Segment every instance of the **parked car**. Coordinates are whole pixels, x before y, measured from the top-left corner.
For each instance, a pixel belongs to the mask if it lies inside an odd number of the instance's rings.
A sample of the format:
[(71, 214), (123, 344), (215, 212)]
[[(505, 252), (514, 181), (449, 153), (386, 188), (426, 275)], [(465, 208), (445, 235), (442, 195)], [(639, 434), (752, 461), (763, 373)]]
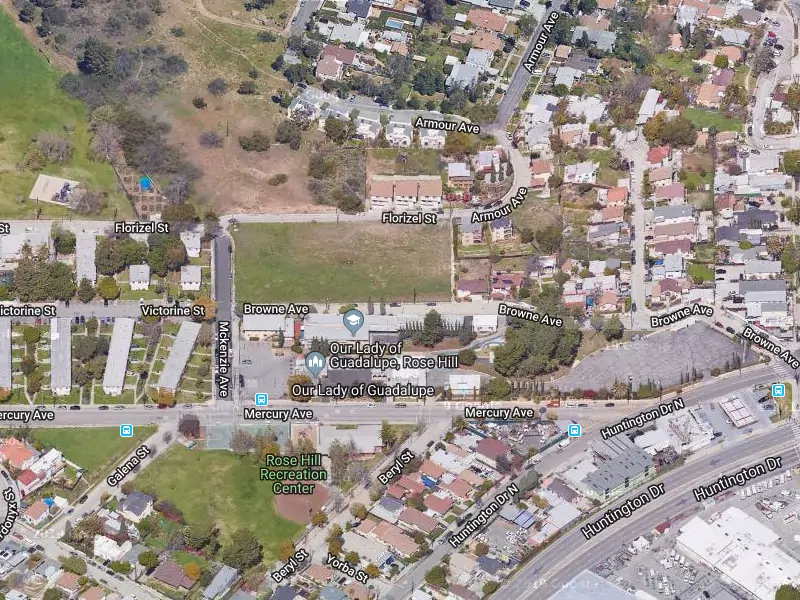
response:
[(727, 328), (726, 326), (726, 331), (731, 334), (735, 334), (736, 332), (732, 327), (728, 326)]
[(615, 403), (611, 402), (609, 402), (605, 404), (605, 407), (609, 407), (610, 408), (615, 406)]
[(760, 398), (756, 401), (760, 404), (762, 404), (769, 401), (770, 399), (770, 395), (765, 395)]
[(69, 408), (69, 410), (79, 410), (81, 409), (80, 405), (71, 405)]
[(109, 410), (109, 406), (107, 405), (103, 405), (99, 406), (98, 410), (105, 411), (105, 410)]
[(723, 324), (720, 322), (718, 321), (714, 323), (714, 325), (720, 328), (723, 328)]
[(771, 411), (775, 409), (775, 405), (771, 404), (766, 404), (762, 405), (762, 410), (767, 411)]
[(762, 149), (769, 150), (773, 148), (773, 146), (769, 144), (764, 144)]

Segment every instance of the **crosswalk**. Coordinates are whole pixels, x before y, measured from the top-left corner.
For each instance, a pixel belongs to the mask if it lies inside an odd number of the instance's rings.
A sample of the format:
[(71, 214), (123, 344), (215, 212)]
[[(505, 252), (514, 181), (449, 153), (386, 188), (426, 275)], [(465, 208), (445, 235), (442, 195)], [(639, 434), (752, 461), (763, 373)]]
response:
[[(789, 418), (789, 424), (794, 441), (794, 448), (799, 461), (800, 459), (800, 411), (797, 410), (798, 402), (798, 392), (800, 392), (797, 385), (793, 385), (792, 394), (792, 412)], [(775, 372), (777, 377), (776, 382), (790, 382), (795, 383), (795, 372), (786, 365), (782, 361), (772, 366), (772, 371)]]

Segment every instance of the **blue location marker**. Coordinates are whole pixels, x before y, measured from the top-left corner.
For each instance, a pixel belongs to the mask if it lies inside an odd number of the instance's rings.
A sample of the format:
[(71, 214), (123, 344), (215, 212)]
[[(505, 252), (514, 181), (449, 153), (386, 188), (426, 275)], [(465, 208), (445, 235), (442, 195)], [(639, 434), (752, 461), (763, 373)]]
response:
[(317, 378), (324, 368), (326, 363), (325, 357), (319, 352), (310, 352), (306, 357), (305, 362), (307, 370), (316, 378)]
[(581, 428), (580, 424), (570, 424), (568, 427), (568, 436), (572, 438), (581, 436)]
[(356, 309), (351, 309), (344, 314), (343, 319), (344, 326), (349, 330), (354, 338), (356, 333), (364, 324), (364, 316), (362, 312)]
[(780, 398), (785, 397), (785, 388), (784, 384), (772, 384), (772, 396), (776, 398)]
[(124, 425), (120, 425), (120, 436), (125, 438), (132, 437), (133, 435), (133, 426), (129, 424), (122, 424)]

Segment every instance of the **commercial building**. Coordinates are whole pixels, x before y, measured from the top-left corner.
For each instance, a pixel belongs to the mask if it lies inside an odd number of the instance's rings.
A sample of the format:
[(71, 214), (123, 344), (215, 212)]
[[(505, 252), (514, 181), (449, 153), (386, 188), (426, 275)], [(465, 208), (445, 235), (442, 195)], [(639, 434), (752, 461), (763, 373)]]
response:
[(637, 598), (609, 581), (590, 571), (584, 570), (549, 598), (549, 600), (633, 600)]
[(112, 396), (119, 396), (124, 388), (130, 348), (134, 330), (135, 320), (130, 318), (116, 318), (115, 320), (103, 382), (103, 392)]
[(159, 389), (174, 393), (177, 391), (178, 385), (182, 377), (191, 355), (194, 349), (195, 343), (201, 328), (201, 324), (188, 321), (184, 321), (182, 324), (173, 344), (170, 354), (165, 364), (157, 385)]
[(680, 534), (677, 538), (677, 547), (680, 552), (720, 573), (760, 600), (774, 600), (777, 588), (786, 583), (797, 583), (800, 579), (800, 563), (776, 546), (780, 539), (779, 535), (737, 507), (730, 507), (710, 523), (696, 516), (680, 529)]
[(51, 318), (50, 322), (51, 352), (51, 389), (53, 393), (59, 396), (69, 395), (71, 391), (71, 318)]

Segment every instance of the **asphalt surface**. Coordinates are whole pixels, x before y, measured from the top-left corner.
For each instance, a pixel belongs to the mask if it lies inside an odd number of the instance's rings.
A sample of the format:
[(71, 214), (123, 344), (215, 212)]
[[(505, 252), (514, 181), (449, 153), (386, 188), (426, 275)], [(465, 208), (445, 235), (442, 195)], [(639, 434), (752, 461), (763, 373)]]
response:
[[(629, 518), (613, 524), (587, 541), (579, 528), (573, 529), (539, 553), (501, 589), (502, 596), (520, 600), (546, 598), (559, 589), (581, 571), (589, 568), (624, 545), (663, 522), (677, 517), (697, 504), (692, 494), (693, 488), (713, 483), (722, 474), (731, 474), (744, 467), (756, 464), (769, 456), (782, 456), (784, 468), (788, 468), (798, 462), (789, 428), (783, 427), (729, 447), (724, 447), (712, 456), (703, 453), (688, 461), (687, 465), (648, 483), (664, 483), (666, 493), (637, 511)], [(621, 504), (625, 498), (621, 498), (614, 506)], [(629, 496), (642, 493), (640, 489)]]
[(560, 11), (562, 3), (554, 3), (551, 8), (545, 11), (543, 18), (538, 25), (515, 70), (510, 80), (508, 87), (499, 104), (495, 125), (499, 128), (505, 130), (511, 117), (518, 106), (524, 92), (531, 78), (531, 74), (523, 66), (534, 47), (542, 31), (542, 24), (547, 20), (547, 16), (553, 11)]
[(322, 2), (321, 0), (301, 0), (299, 7), (294, 15), (289, 27), (289, 35), (302, 35), (305, 30), (306, 24), (314, 13), (320, 9)]

